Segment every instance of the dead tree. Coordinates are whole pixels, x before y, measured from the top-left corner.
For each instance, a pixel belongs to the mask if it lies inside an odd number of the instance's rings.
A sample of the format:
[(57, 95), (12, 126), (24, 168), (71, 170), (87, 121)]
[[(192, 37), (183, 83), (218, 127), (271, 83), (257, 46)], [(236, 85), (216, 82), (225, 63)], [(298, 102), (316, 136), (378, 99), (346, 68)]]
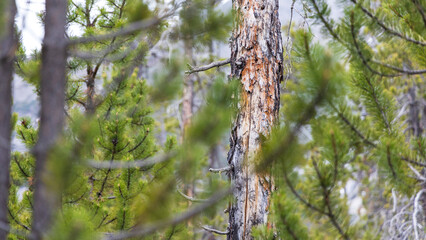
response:
[(280, 83), (283, 78), (283, 54), (281, 30), (281, 26), (278, 15), (279, 0), (233, 0), (233, 7), (236, 13), (236, 21), (231, 44), (231, 77), (239, 79), (242, 85), (242, 90), (240, 98), (239, 113), (236, 119), (231, 135), (231, 147), (227, 157), (231, 168), (230, 174), (231, 180), (235, 186), (233, 194), (234, 198), (229, 211), (229, 228), (228, 239), (254, 239), (251, 235), (252, 227), (262, 224), (267, 224), (271, 192), (273, 188), (272, 179), (266, 175), (256, 173), (254, 167), (254, 158), (260, 149), (261, 135), (267, 136), (278, 117), (280, 98)]

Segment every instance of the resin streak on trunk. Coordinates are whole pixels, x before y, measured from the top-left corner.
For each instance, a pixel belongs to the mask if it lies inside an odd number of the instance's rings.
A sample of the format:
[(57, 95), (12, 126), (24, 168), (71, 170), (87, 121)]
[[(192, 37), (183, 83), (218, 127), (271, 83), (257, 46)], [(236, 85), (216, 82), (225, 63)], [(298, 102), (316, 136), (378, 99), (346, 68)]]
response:
[(231, 134), (231, 148), (228, 154), (228, 161), (233, 169), (231, 173), (231, 181), (235, 184), (234, 199), (230, 210), (228, 239), (252, 239), (251, 234), (252, 227), (261, 224), (266, 224), (270, 204), (269, 200), (272, 188), (271, 179), (267, 176), (254, 173), (254, 157), (260, 149), (261, 135), (267, 136), (271, 128), (278, 116), (280, 95), (279, 86), (283, 76), (283, 62), (281, 28), (278, 16), (278, 0), (233, 0), (233, 6), (237, 15), (236, 27), (233, 33), (231, 48), (231, 65), (232, 77), (240, 79), (243, 90), (241, 94), (240, 111)]

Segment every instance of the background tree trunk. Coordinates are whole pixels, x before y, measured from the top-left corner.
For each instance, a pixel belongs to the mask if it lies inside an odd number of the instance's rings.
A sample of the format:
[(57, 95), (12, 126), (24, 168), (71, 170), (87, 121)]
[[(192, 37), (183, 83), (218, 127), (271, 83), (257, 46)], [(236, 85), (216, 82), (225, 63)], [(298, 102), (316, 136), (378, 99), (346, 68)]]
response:
[[(0, 223), (6, 227), (8, 222), (8, 203), (10, 179), (10, 163), (11, 141), (11, 122), (12, 100), (11, 95), (15, 52), (17, 47), (16, 43), (17, 39), (14, 30), (14, 20), (16, 12), (15, 0), (8, 0), (2, 12), (2, 16), (5, 16), (1, 32), (0, 33)], [(0, 239), (6, 239), (8, 232), (0, 227)]]
[(45, 35), (43, 42), (42, 55), (41, 78), (41, 121), (39, 131), (39, 139), (34, 150), (36, 159), (34, 205), (32, 232), (32, 237), (37, 240), (42, 239), (43, 235), (48, 231), (52, 224), (53, 217), (56, 211), (60, 206), (60, 200), (61, 194), (50, 189), (46, 184), (46, 180), (49, 174), (46, 166), (48, 155), (50, 151), (61, 132), (64, 119), (66, 64), (66, 48), (65, 29), (67, 9), (67, 0), (46, 0)]
[(253, 158), (260, 149), (261, 135), (268, 135), (274, 122), (278, 117), (280, 98), (280, 91), (279, 84), (283, 77), (283, 56), (281, 27), (278, 16), (278, 0), (233, 0), (233, 6), (237, 15), (237, 20), (231, 45), (231, 73), (232, 77), (240, 79), (243, 89), (241, 94), (240, 111), (231, 134), (231, 148), (228, 154), (228, 161), (232, 168), (231, 175), (231, 181), (235, 184), (234, 199), (229, 212), (229, 230), (228, 239), (254, 239), (251, 235), (252, 227), (261, 224), (266, 224), (269, 210), (272, 187), (271, 179), (267, 176), (255, 173), (254, 168)]

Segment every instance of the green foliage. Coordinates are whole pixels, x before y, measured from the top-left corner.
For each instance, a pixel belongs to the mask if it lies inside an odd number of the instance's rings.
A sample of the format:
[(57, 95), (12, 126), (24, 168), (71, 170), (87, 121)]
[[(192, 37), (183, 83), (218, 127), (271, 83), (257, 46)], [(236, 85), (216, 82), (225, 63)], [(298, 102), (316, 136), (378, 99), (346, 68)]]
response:
[[(378, 230), (385, 220), (374, 205), (385, 211), (389, 208), (391, 192), (396, 191), (408, 199), (421, 188), (411, 169), (423, 172), (426, 144), (423, 133), (415, 135), (410, 117), (402, 114), (400, 97), (410, 94), (424, 100), (426, 87), (423, 76), (412, 71), (426, 68), (424, 45), (425, 28), (421, 13), (412, 1), (380, 1), (377, 7), (374, 1), (341, 1), (342, 17), (334, 19), (331, 7), (324, 0), (310, 0), (304, 8), (312, 21), (321, 26), (322, 33), (330, 38), (330, 42), (320, 42), (309, 30), (292, 31), (293, 47), (290, 59), (294, 74), (282, 94), (281, 115), (269, 136), (262, 136), (262, 146), (256, 160), (258, 172), (271, 173), (276, 190), (271, 197), (269, 226), (260, 226), (253, 230), (254, 239), (378, 239), (382, 237)], [(64, 132), (49, 153), (47, 167), (49, 173), (42, 177), (49, 189), (61, 196), (62, 204), (47, 239), (99, 239), (104, 232), (112, 233), (140, 229), (162, 223), (199, 206), (193, 201), (207, 199), (225, 185), (226, 178), (220, 174), (206, 174), (208, 154), (212, 147), (222, 140), (228, 131), (237, 110), (241, 85), (238, 80), (225, 81), (225, 75), (215, 69), (207, 71), (194, 85), (196, 90), (209, 87), (202, 106), (191, 120), (191, 124), (182, 136), (174, 136), (180, 120), (171, 115), (161, 122), (158, 109), (174, 101), (181, 92), (188, 60), (176, 52), (153, 74), (154, 82), (150, 85), (141, 77), (143, 69), (137, 67), (147, 65), (147, 54), (159, 41), (165, 29), (169, 29), (174, 40), (183, 40), (190, 51), (199, 50), (215, 41), (224, 42), (228, 38), (235, 15), (217, 10), (211, 0), (184, 1), (178, 14), (180, 22), (172, 29), (173, 24), (163, 23), (127, 35), (70, 46), (67, 68), (66, 103), (65, 111), (67, 116)], [(107, 0), (104, 6), (100, 0), (70, 1), (68, 17), (69, 25), (78, 26), (86, 37), (119, 31), (132, 23), (149, 19), (161, 13), (165, 1)], [(28, 233), (31, 227), (34, 189), (34, 160), (32, 149), (38, 141), (38, 123), (28, 117), (19, 117), (15, 114), (12, 118), (14, 134), (26, 146), (26, 151), (12, 153), (9, 209), (12, 228)], [(217, 213), (225, 207), (223, 203), (219, 208), (206, 208), (198, 218), (165, 226), (145, 238), (152, 239), (196, 239), (201, 235), (195, 230), (200, 222), (226, 229), (226, 216)], [(40, 51), (27, 58), (23, 47), (19, 46), (17, 57), (17, 74), (34, 87), (38, 95), (40, 87)], [(361, 206), (354, 212), (348, 187), (356, 181)], [(145, 165), (141, 167), (111, 167), (116, 163)], [(196, 190), (194, 196), (184, 196), (188, 186)], [(150, 163), (164, 154), (166, 160)], [(11, 234), (9, 239), (19, 239), (19, 235)], [(167, 135), (161, 144), (158, 135)], [(0, 12), (6, 8), (1, 0)], [(71, 41), (82, 36), (70, 36)], [(201, 61), (211, 60), (211, 55)]]
[[(308, 33), (299, 31), (294, 33), (292, 54), (296, 81), (288, 82), (286, 92), (282, 95), (283, 109), (280, 127), (273, 130), (270, 136), (264, 140), (258, 170), (265, 171), (271, 166), (277, 186), (287, 186), (276, 193), (275, 204), (288, 207), (274, 213), (275, 221), (285, 226), (278, 227), (284, 239), (375, 239), (386, 238), (387, 231), (380, 233), (377, 227), (387, 221), (377, 212), (390, 212), (391, 189), (409, 198), (421, 189), (420, 180), (411, 178), (413, 165), (419, 172), (424, 161), (424, 133), (416, 136), (411, 132), (413, 121), (420, 121), (425, 115), (405, 116), (401, 98), (410, 94), (411, 98), (425, 99), (422, 93), (425, 86), (419, 74), (410, 70), (426, 68), (424, 61), (424, 23), (417, 7), (412, 1), (377, 1), (358, 1), (341, 1), (343, 17), (337, 19), (331, 16), (331, 7), (323, 0), (311, 0), (306, 7), (315, 24), (321, 25), (322, 33), (332, 40), (326, 47), (312, 43), (318, 40)], [(353, 193), (363, 201), (357, 213), (353, 212), (353, 206), (347, 192), (349, 187), (355, 181), (360, 187)], [(266, 229), (260, 229), (257, 233), (260, 239), (269, 239), (272, 233)], [(302, 236), (293, 236), (289, 230), (299, 233), (309, 233)], [(303, 230), (304, 225), (309, 225), (308, 229)]]

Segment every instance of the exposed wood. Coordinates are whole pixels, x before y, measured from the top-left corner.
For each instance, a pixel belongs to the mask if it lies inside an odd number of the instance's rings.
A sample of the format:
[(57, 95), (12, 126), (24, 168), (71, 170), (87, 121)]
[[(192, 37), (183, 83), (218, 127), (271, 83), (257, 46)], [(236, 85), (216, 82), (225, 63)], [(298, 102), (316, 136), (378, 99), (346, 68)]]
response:
[(229, 213), (229, 230), (228, 239), (254, 239), (251, 235), (252, 227), (267, 223), (270, 203), (270, 196), (273, 189), (272, 180), (269, 176), (256, 173), (254, 169), (254, 156), (259, 152), (261, 135), (267, 136), (278, 116), (280, 99), (280, 83), (283, 78), (283, 56), (281, 26), (278, 16), (278, 0), (233, 0), (233, 7), (237, 16), (237, 22), (233, 34), (231, 45), (231, 77), (240, 79), (242, 86), (241, 101), (239, 107), (240, 112), (236, 119), (234, 129), (231, 134), (231, 146), (228, 156), (228, 161), (232, 169), (230, 173), (231, 181), (235, 186), (233, 194), (234, 198)]
[(5, 230), (9, 228), (8, 221), (8, 203), (10, 179), (11, 126), (12, 96), (12, 90), (13, 68), (15, 56), (15, 51), (17, 47), (17, 41), (14, 30), (14, 20), (16, 12), (15, 0), (8, 0), (8, 7), (6, 4), (2, 16), (5, 16), (3, 26), (1, 26), (0, 37), (0, 222), (4, 225), (4, 228), (0, 228), (0, 239), (6, 239), (8, 231)]
[(67, 42), (65, 38), (65, 31), (67, 8), (67, 1), (63, 0), (46, 0), (45, 31), (42, 52), (41, 79), (41, 110), (39, 134), (39, 139), (34, 149), (36, 159), (34, 205), (32, 232), (32, 239), (36, 240), (43, 239), (43, 235), (47, 232), (52, 225), (53, 218), (56, 211), (60, 206), (60, 199), (61, 193), (56, 192), (49, 188), (45, 182), (49, 175), (47, 168), (47, 162), (49, 153), (59, 136), (62, 130), (64, 118), (65, 95), (66, 61), (66, 50)]

